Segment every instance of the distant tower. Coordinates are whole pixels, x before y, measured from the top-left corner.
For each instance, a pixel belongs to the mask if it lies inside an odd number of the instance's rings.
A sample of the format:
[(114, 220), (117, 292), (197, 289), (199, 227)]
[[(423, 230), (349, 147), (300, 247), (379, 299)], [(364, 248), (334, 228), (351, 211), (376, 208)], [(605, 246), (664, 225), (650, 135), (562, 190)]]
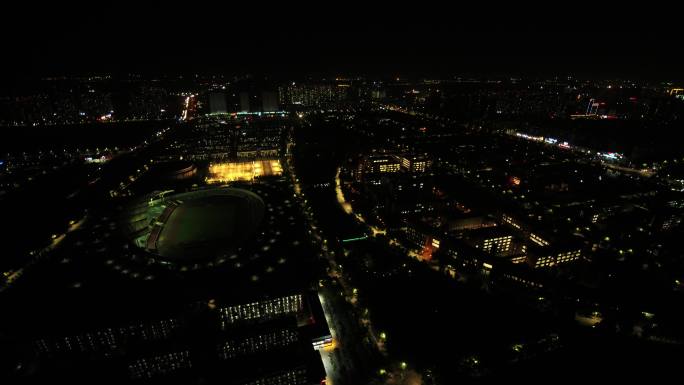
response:
[(247, 92), (240, 92), (239, 96), (240, 100), (240, 111), (243, 112), (250, 112), (250, 104), (249, 93)]
[(227, 113), (226, 95), (221, 92), (214, 92), (210, 94), (209, 101), (210, 113)]
[(278, 95), (276, 92), (268, 91), (264, 91), (262, 94), (262, 112), (273, 112), (278, 111)]

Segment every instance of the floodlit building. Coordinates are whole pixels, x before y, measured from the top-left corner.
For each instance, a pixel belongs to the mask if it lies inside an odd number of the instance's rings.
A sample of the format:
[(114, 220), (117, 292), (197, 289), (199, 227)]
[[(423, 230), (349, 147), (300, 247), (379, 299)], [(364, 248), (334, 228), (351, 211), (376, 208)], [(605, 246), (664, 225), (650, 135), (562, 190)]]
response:
[(365, 159), (364, 166), (365, 164), (364, 171), (366, 173), (395, 173), (401, 171), (401, 164), (394, 156), (388, 155), (373, 155)]
[(527, 248), (527, 259), (529, 264), (535, 268), (547, 268), (572, 262), (582, 259), (582, 247), (579, 245), (567, 244), (562, 246), (544, 247), (532, 247)]
[(424, 156), (414, 155), (404, 155), (398, 157), (401, 163), (401, 168), (409, 172), (421, 173), (426, 171), (430, 167), (432, 162), (428, 158)]
[(464, 238), (473, 246), (491, 255), (502, 255), (511, 252), (513, 236), (507, 231), (498, 227), (488, 227), (468, 231), (464, 234)]

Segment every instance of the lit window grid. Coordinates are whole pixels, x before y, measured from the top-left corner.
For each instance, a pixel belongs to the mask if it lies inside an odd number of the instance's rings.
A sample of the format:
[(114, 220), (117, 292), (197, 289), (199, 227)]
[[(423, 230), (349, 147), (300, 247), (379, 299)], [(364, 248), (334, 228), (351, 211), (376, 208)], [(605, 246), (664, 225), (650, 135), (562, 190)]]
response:
[(379, 171), (382, 173), (390, 173), (397, 172), (401, 169), (400, 168), (399, 164), (394, 163), (392, 164), (383, 164), (379, 165)]
[(307, 379), (306, 370), (300, 367), (292, 369), (282, 372), (257, 379), (250, 381), (244, 385), (292, 385), (307, 384)]
[(296, 330), (288, 329), (282, 329), (273, 332), (251, 336), (246, 338), (227, 341), (219, 346), (219, 356), (223, 359), (228, 359), (246, 355), (269, 351), (273, 349), (290, 345), (298, 341), (299, 336)]
[(139, 359), (130, 363), (128, 366), (129, 372), (132, 378), (136, 379), (141, 378), (151, 378), (160, 375), (167, 374), (180, 369), (191, 368), (192, 364), (189, 358), (189, 351), (185, 350), (186, 351), (175, 352), (149, 357)]
[(581, 250), (573, 250), (575, 251), (570, 251), (558, 253), (556, 256), (547, 256), (541, 257), (535, 262), (535, 267), (550, 267), (555, 265), (560, 264), (571, 262), (580, 259), (581, 255)]
[(299, 313), (303, 307), (302, 294), (298, 294), (264, 301), (250, 303), (231, 306), (219, 310), (222, 325), (224, 329), (229, 325), (241, 321), (264, 319), (268, 319), (288, 314)]
[(176, 319), (169, 319), (165, 320), (155, 321), (131, 325), (122, 329), (121, 333), (130, 336), (137, 336), (146, 341), (151, 340), (162, 340), (168, 338), (172, 332), (178, 329), (180, 325), (179, 321)]
[(530, 233), (530, 240), (541, 246), (548, 246), (549, 244), (549, 242), (545, 240), (533, 233)]
[(107, 351), (118, 348), (117, 337), (113, 329), (109, 328), (103, 330), (71, 336), (60, 337), (53, 339), (39, 339), (34, 345), (38, 353), (57, 353), (80, 352)]
[(512, 217), (505, 215), (502, 218), (505, 223), (507, 223), (513, 227), (517, 229), (521, 229), (521, 227)]
[(503, 237), (492, 238), (484, 240), (483, 245), (483, 250), (487, 252), (491, 252), (495, 245), (497, 252), (508, 252), (510, 249), (510, 245), (512, 240), (512, 236), (501, 236)]
[(96, 331), (76, 335), (54, 338), (56, 339), (40, 339), (33, 344), (37, 353), (81, 352), (99, 352), (110, 351), (118, 348), (121, 341), (125, 339), (135, 338), (139, 338), (146, 341), (151, 340), (160, 340), (167, 339), (173, 331), (179, 328), (180, 324), (177, 319), (169, 319), (165, 320), (142, 322), (126, 326), (116, 329), (108, 328)]
[(504, 274), (504, 277), (523, 284), (527, 286), (529, 286), (539, 288), (543, 287), (543, 285), (539, 283), (522, 278), (512, 275), (508, 274)]

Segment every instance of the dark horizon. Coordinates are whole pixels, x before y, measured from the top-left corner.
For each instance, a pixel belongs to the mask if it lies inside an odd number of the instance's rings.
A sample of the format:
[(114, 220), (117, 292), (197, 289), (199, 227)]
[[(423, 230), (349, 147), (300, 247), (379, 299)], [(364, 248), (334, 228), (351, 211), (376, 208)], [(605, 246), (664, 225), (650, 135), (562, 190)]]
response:
[(131, 73), (172, 74), (210, 73), (231, 75), (248, 73), (282, 77), (315, 74), (365, 74), (377, 76), (450, 76), (463, 73), (515, 76), (553, 76), (616, 77), (680, 82), (684, 76), (678, 64), (681, 55), (676, 50), (684, 44), (675, 23), (669, 22), (667, 16), (634, 15), (610, 9), (576, 10), (561, 10), (551, 15), (538, 15), (529, 7), (493, 15), (474, 9), (425, 12), (412, 15), (377, 12), (377, 15), (323, 12), (315, 15), (290, 11), (258, 13), (250, 10), (198, 7), (192, 10), (164, 9), (146, 5), (135, 9), (107, 7), (85, 13), (60, 8), (52, 13), (43, 8), (38, 14), (18, 13), (4, 24), (4, 34), (12, 37), (8, 42), (6, 68), (2, 77), (8, 79), (95, 73)]

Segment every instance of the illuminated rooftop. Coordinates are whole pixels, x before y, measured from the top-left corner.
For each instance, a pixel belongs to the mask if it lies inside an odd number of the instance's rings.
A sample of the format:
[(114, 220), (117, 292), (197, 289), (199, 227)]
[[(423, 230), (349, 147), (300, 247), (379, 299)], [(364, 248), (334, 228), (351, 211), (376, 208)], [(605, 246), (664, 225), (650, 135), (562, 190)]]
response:
[(260, 177), (275, 176), (281, 175), (283, 170), (279, 160), (274, 159), (268, 160), (258, 160), (242, 162), (234, 162), (212, 163), (209, 167), (209, 175), (206, 181), (208, 183), (224, 183), (238, 181), (252, 181)]

